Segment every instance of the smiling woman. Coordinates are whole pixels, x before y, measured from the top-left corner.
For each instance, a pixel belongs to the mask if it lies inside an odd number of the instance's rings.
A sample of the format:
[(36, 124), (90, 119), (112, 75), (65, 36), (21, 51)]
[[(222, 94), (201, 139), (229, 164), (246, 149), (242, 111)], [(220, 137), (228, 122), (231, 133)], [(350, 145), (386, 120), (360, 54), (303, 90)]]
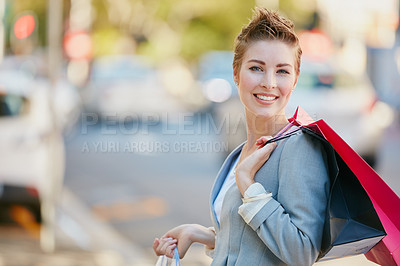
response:
[[(228, 156), (219, 173), (212, 189), (210, 203), (213, 228), (209, 228), (195, 224), (185, 224), (172, 229), (159, 239), (155, 239), (153, 247), (156, 254), (172, 257), (176, 247), (182, 259), (193, 242), (203, 243), (213, 260), (212, 265), (311, 265), (316, 261), (321, 244), (329, 192), (329, 181), (327, 159), (332, 150), (326, 151), (319, 140), (303, 133), (288, 134), (294, 132), (285, 115), (285, 108), (296, 85), (300, 70), (301, 49), (292, 23), (275, 12), (260, 8), (255, 10), (254, 18), (242, 30), (236, 38), (233, 65), (233, 76), (246, 116), (247, 141), (239, 146)], [(265, 143), (275, 135), (283, 135), (287, 131), (287, 138), (281, 138), (278, 143)]]
[[(273, 123), (284, 124), (288, 122), (285, 117), (285, 107), (296, 84), (297, 76), (295, 69), (294, 51), (292, 47), (280, 41), (274, 40), (261, 40), (252, 44), (248, 49), (244, 55), (242, 64), (240, 69), (234, 70), (234, 79), (237, 83), (240, 98), (245, 108), (246, 117), (249, 122), (247, 127), (254, 126), (259, 129), (264, 125), (274, 125), (266, 122), (266, 119), (273, 119)], [(258, 119), (262, 116), (264, 119)]]

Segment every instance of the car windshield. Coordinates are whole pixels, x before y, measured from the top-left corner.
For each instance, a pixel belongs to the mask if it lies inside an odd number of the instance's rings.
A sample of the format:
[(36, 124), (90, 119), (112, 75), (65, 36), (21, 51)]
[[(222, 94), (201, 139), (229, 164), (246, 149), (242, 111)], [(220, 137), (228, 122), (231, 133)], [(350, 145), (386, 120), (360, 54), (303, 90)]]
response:
[(0, 94), (0, 117), (15, 116), (24, 114), (26, 111), (28, 103), (25, 97), (19, 95), (7, 94)]

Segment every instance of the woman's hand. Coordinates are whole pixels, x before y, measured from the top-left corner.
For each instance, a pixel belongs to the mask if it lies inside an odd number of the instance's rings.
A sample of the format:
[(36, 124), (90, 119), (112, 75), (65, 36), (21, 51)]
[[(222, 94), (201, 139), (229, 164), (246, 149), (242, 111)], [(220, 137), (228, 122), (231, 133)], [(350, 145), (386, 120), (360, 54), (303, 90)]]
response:
[(237, 166), (235, 171), (236, 183), (242, 195), (244, 195), (244, 193), (251, 184), (255, 183), (254, 177), (257, 172), (261, 167), (269, 158), (276, 146), (276, 143), (270, 143), (264, 146), (267, 141), (273, 137), (265, 136), (258, 139), (253, 147), (249, 147), (247, 151), (241, 155), (245, 158), (239, 162)]
[(156, 238), (153, 243), (153, 249), (158, 257), (159, 256), (165, 255), (170, 258), (172, 258), (174, 254), (174, 250), (176, 246), (177, 240), (172, 238), (165, 238), (163, 237), (159, 239), (157, 238)]
[(195, 242), (201, 243), (207, 246), (208, 248), (213, 249), (215, 244), (215, 235), (213, 231), (203, 226), (195, 224), (185, 224), (174, 228), (169, 231), (160, 239), (156, 238), (153, 244), (153, 249), (157, 255), (157, 256), (164, 255), (171, 257), (173, 256), (173, 249), (177, 246), (178, 251), (180, 258), (184, 257), (191, 244)]

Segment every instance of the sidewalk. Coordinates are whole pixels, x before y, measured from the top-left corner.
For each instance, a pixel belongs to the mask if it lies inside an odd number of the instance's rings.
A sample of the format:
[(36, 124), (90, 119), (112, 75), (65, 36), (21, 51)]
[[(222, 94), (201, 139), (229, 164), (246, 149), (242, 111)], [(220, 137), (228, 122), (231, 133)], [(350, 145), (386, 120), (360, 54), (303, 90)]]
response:
[(113, 260), (107, 261), (107, 265), (113, 266), (150, 265), (154, 265), (154, 258), (146, 258), (147, 253), (134, 243), (133, 243), (114, 230), (110, 225), (102, 222), (91, 214), (91, 211), (82, 203), (68, 190), (64, 189), (60, 205), (58, 216), (58, 224), (60, 228), (60, 233), (64, 235), (64, 239), (69, 238), (75, 245), (84, 250), (87, 249), (97, 252)]
[(68, 190), (64, 188), (57, 211), (56, 246), (56, 250), (52, 253), (48, 253), (44, 252), (40, 249), (39, 238), (31, 235), (26, 231), (17, 225), (2, 225), (0, 229), (0, 266), (101, 266), (146, 266), (155, 264), (155, 258), (146, 258), (146, 252), (136, 245), (119, 234), (110, 226), (100, 221), (95, 217), (92, 216), (90, 211)]
[(0, 237), (0, 266), (53, 266), (98, 266), (115, 265), (119, 258), (110, 252), (97, 252), (82, 250), (75, 247), (60, 247), (53, 253), (45, 253), (40, 248), (39, 239), (30, 237), (25, 231), (15, 226), (11, 226), (6, 228), (2, 228), (2, 233)]

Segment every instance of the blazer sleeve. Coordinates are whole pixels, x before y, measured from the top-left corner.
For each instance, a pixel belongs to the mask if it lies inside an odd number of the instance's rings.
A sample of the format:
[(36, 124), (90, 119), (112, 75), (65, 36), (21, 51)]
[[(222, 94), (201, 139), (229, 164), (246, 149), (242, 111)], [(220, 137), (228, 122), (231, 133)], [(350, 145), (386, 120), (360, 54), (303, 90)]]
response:
[[(322, 239), (322, 235), (329, 193), (329, 175), (326, 154), (320, 141), (306, 134), (301, 134), (292, 137), (287, 140), (281, 154), (278, 171), (279, 179), (279, 186), (277, 194), (256, 214), (249, 224), (261, 239), (276, 256), (289, 265), (312, 265), (318, 256)], [(268, 187), (264, 188), (268, 191)]]

